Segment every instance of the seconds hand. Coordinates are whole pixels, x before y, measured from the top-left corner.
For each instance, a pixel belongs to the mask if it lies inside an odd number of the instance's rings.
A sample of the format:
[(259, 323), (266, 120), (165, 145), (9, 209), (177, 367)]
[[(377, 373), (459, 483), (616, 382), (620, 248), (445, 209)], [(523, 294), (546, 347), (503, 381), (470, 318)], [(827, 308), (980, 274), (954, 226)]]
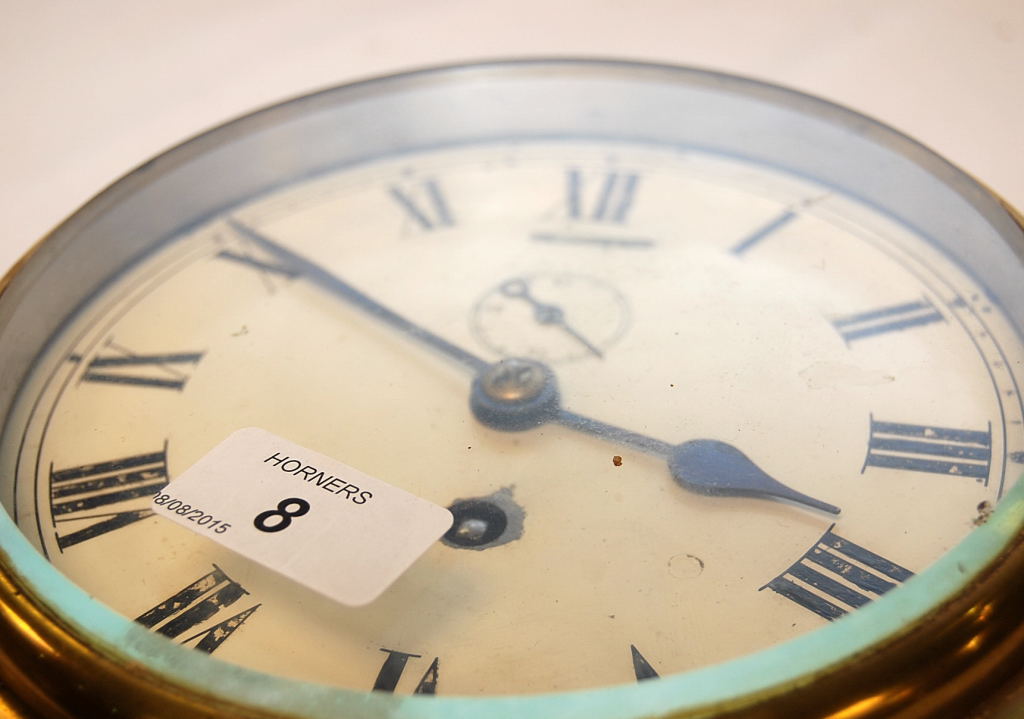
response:
[(541, 302), (534, 297), (526, 281), (520, 278), (514, 278), (503, 283), (499, 288), (500, 292), (507, 297), (515, 299), (521, 299), (531, 305), (534, 311), (534, 317), (540, 324), (558, 327), (598, 358), (603, 358), (603, 353), (592, 343), (577, 330), (567, 322), (564, 311), (557, 305)]
[(474, 377), (469, 403), (477, 419), (486, 426), (505, 431), (520, 431), (553, 422), (582, 433), (628, 446), (665, 459), (673, 477), (683, 488), (703, 494), (783, 499), (833, 514), (839, 514), (840, 508), (791, 489), (766, 473), (744, 454), (728, 443), (709, 439), (698, 439), (675, 445), (562, 409), (555, 375), (549, 367), (532, 359), (510, 358), (492, 364), (404, 317), (322, 267), (234, 219), (227, 219), (228, 225), (239, 234), (276, 257), (298, 274), (319, 287), (473, 371)]

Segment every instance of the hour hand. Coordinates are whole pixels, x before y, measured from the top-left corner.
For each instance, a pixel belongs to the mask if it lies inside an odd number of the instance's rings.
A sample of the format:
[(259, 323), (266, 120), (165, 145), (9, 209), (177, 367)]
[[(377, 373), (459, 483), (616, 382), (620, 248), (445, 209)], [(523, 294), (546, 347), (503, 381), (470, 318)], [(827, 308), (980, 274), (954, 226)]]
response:
[(545, 364), (525, 358), (508, 358), (488, 367), (475, 378), (471, 390), (470, 406), (475, 416), (482, 424), (501, 431), (524, 431), (552, 422), (605, 441), (632, 447), (665, 460), (673, 477), (679, 485), (690, 491), (710, 495), (781, 499), (833, 514), (840, 514), (840, 508), (792, 489), (770, 476), (739, 450), (725, 442), (708, 439), (697, 439), (674, 445), (644, 434), (626, 429), (562, 408), (555, 373)]
[(677, 445), (670, 451), (668, 462), (673, 478), (683, 486), (694, 491), (710, 495), (770, 497), (784, 499), (833, 514), (840, 514), (839, 508), (792, 489), (771, 477), (734, 446), (718, 440), (698, 439)]

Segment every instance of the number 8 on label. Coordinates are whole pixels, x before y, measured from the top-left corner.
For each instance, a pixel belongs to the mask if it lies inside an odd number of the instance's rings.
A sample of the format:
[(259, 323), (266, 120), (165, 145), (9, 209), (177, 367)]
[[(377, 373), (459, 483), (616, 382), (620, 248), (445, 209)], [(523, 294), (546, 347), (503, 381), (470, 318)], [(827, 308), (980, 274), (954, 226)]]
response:
[[(290, 526), (293, 518), (305, 515), (310, 509), (310, 503), (304, 499), (292, 497), (282, 500), (278, 503), (276, 509), (263, 511), (256, 516), (253, 523), (258, 530), (271, 533), (281, 531)], [(280, 520), (268, 524), (268, 520), (276, 517)], [(290, 510), (293, 505), (296, 509)]]

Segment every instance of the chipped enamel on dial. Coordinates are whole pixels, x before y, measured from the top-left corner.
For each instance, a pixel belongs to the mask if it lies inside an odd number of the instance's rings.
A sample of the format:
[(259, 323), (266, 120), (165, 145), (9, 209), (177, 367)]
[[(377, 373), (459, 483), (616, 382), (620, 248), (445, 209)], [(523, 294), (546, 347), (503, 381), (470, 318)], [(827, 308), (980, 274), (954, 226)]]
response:
[[(1021, 339), (981, 286), (927, 240), (881, 213), (824, 186), (740, 159), (624, 143), (524, 141), (443, 149), (352, 166), (255, 198), (188, 231), (143, 259), (83, 306), (53, 341), (22, 394), (2, 446), (7, 505), (21, 529), (62, 573), (117, 611), (220, 659), (274, 674), (357, 689), (464, 695), (521, 694), (619, 684), (688, 670), (748, 654), (821, 627), (923, 569), (959, 542), (1011, 484), (1024, 447), (1021, 403), (1012, 369), (1024, 361)], [(263, 427), (445, 507), (458, 500), (501, 498), (518, 534), (471, 550), (440, 541), (373, 605), (353, 609), (331, 602), (148, 512), (149, 497), (230, 433), (246, 425)], [(673, 444), (704, 438), (731, 444), (779, 482), (842, 509), (839, 516), (766, 498), (706, 496), (680, 487), (661, 457), (552, 423), (514, 433), (484, 427), (469, 410), (471, 372), (324, 291), (249, 240), (237, 227), (249, 227), (319, 264), (395, 311), (491, 363), (509, 355), (539, 359), (554, 369), (564, 408)], [(344, 546), (317, 547), (325, 573)], [(486, 530), (486, 517), (460, 527), (467, 538)]]

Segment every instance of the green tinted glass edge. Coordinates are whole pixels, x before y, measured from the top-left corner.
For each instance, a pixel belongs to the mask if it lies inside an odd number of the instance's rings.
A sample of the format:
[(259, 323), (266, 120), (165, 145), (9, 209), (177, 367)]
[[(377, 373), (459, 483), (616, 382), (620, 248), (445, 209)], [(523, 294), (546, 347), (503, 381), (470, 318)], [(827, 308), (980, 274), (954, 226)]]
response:
[(56, 571), (26, 540), (6, 514), (0, 517), (0, 541), (16, 571), (32, 591), (87, 640), (106, 647), (126, 660), (141, 662), (178, 683), (247, 704), (287, 714), (324, 718), (469, 719), (485, 715), (490, 719), (556, 716), (560, 719), (619, 719), (693, 710), (727, 701), (741, 693), (754, 693), (788, 683), (857, 654), (919, 618), (964, 587), (995, 558), (1024, 527), (1024, 482), (1018, 482), (1007, 494), (987, 523), (972, 531), (964, 541), (923, 572), (859, 611), (819, 630), (755, 654), (713, 666), (652, 681), (591, 690), (520, 697), (478, 698), (407, 696), (355, 691), (280, 679), (228, 664), (154, 635), (95, 600)]

